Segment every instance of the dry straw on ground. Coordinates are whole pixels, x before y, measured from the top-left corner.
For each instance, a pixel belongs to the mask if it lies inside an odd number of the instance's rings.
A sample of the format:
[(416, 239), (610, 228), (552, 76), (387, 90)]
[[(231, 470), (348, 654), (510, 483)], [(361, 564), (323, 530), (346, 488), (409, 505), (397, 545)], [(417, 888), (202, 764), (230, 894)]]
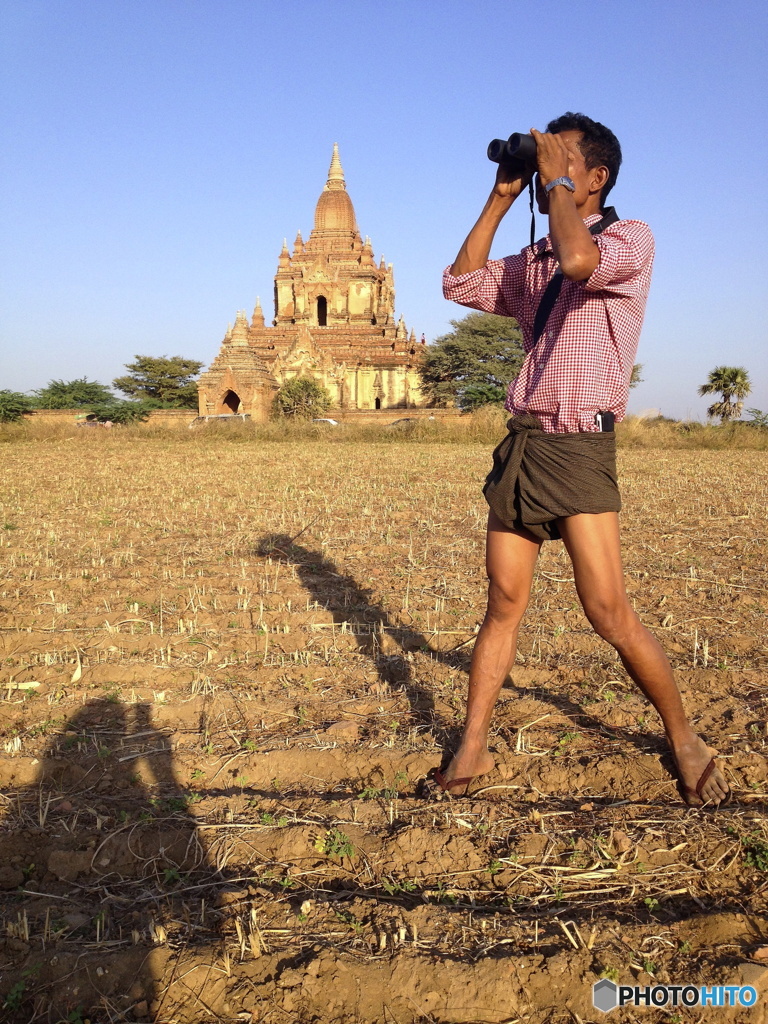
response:
[[(175, 436), (113, 430), (20, 439), (5, 431), (0, 540), (3, 675), (0, 995), (3, 1021), (425, 1021), (591, 1021), (591, 982), (598, 978), (764, 984), (768, 834), (766, 826), (766, 465), (760, 451), (638, 446), (628, 425), (620, 458), (626, 567), (631, 599), (670, 653), (695, 724), (721, 752), (737, 801), (718, 813), (686, 810), (677, 796), (658, 722), (607, 647), (591, 633), (579, 608), (567, 559), (558, 543), (542, 553), (517, 665), (501, 697), (492, 738), (499, 768), (478, 796), (427, 806), (414, 795), (417, 781), (455, 740), (465, 698), (467, 664), (483, 603), (482, 551), (485, 510), (479, 490), (499, 423), (477, 417), (462, 440), (458, 425), (419, 424), (401, 436), (301, 428), (279, 444), (251, 428)], [(653, 1010), (644, 1020), (674, 1020)]]

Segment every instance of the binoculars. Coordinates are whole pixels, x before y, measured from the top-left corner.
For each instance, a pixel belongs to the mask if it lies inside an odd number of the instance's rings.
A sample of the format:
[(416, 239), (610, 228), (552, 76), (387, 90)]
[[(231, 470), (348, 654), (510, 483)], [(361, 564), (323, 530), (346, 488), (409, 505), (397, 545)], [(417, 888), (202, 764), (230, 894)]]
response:
[(507, 140), (493, 139), (488, 146), (487, 155), (489, 160), (507, 166), (510, 171), (518, 173), (535, 169), (537, 165), (537, 148), (535, 140), (531, 134), (513, 133)]

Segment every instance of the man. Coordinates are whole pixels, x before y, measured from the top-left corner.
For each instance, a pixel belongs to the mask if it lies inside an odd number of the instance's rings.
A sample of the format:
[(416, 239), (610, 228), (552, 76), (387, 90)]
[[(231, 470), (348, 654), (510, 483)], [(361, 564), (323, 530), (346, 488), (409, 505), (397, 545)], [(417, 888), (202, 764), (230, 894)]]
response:
[[(444, 296), (474, 309), (517, 318), (522, 330), (526, 357), (518, 377), (510, 384), (506, 407), (512, 414), (509, 438), (497, 449), (485, 493), (491, 507), (488, 523), (486, 563), (489, 582), (487, 611), (475, 644), (470, 672), (467, 715), (459, 747), (445, 772), (435, 771), (426, 789), (435, 796), (464, 794), (473, 778), (495, 767), (486, 743), (492, 711), (502, 683), (514, 664), (519, 627), (529, 597), (536, 560), (543, 540), (561, 537), (571, 558), (578, 597), (594, 630), (615, 647), (627, 671), (660, 714), (679, 777), (681, 794), (689, 805), (720, 804), (730, 792), (711, 750), (688, 723), (668, 660), (658, 642), (640, 622), (626, 595), (620, 551), (613, 423), (623, 418), (650, 280), (655, 245), (649, 227), (642, 222), (604, 217), (604, 202), (616, 179), (622, 156), (618, 141), (610, 130), (583, 115), (568, 113), (549, 123), (546, 134), (531, 129), (537, 148), (536, 194), (540, 212), (549, 216), (549, 236), (518, 254), (498, 261), (488, 259), (493, 238), (504, 216), (532, 179), (534, 169), (516, 170), (501, 162), (492, 193), (444, 279)], [(535, 316), (550, 281), (559, 272), (562, 284), (548, 315)]]

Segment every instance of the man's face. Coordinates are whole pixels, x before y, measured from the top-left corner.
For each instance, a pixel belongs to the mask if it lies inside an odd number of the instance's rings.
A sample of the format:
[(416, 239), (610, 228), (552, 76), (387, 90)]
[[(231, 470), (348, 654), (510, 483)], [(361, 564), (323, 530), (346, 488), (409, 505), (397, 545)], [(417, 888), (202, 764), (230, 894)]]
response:
[[(576, 187), (574, 197), (577, 207), (582, 207), (589, 197), (594, 169), (588, 170), (579, 146), (583, 133), (575, 130), (568, 130), (556, 134), (564, 143), (570, 154), (568, 175), (573, 181)], [(549, 214), (549, 199), (545, 192), (537, 174), (535, 180), (536, 199), (540, 213)]]

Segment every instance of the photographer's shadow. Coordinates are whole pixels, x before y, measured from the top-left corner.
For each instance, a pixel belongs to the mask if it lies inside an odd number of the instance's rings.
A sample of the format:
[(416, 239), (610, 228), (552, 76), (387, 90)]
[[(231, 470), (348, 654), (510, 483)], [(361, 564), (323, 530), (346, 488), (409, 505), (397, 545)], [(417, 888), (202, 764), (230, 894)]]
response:
[(432, 690), (418, 679), (413, 666), (413, 652), (420, 651), (439, 662), (464, 671), (468, 668), (466, 654), (459, 652), (442, 652), (433, 648), (424, 633), (393, 623), (387, 611), (375, 601), (372, 592), (320, 553), (296, 543), (294, 539), (284, 534), (270, 534), (260, 540), (256, 552), (262, 557), (277, 557), (295, 568), (302, 584), (317, 604), (331, 613), (335, 624), (348, 624), (354, 633), (359, 650), (370, 657), (382, 683), (401, 687), (409, 702), (411, 711), (419, 723), (433, 727), (446, 738), (455, 731), (450, 725), (439, 720)]
[[(96, 698), (78, 709), (51, 740), (39, 764), (35, 784), (10, 791), (0, 839), (0, 914), (12, 922), (23, 907), (24, 933), (39, 939), (55, 953), (51, 965), (18, 1001), (19, 1016), (2, 1016), (4, 1022), (46, 1019), (53, 1012), (69, 1020), (78, 1007), (115, 1009), (133, 1019), (160, 1020), (167, 993), (159, 984), (177, 948), (220, 942), (218, 896), (225, 879), (209, 859), (188, 806), (188, 792), (175, 773), (171, 737), (152, 723), (152, 705)], [(39, 947), (26, 941), (4, 958), (0, 1006), (8, 995), (8, 984), (38, 967)]]

